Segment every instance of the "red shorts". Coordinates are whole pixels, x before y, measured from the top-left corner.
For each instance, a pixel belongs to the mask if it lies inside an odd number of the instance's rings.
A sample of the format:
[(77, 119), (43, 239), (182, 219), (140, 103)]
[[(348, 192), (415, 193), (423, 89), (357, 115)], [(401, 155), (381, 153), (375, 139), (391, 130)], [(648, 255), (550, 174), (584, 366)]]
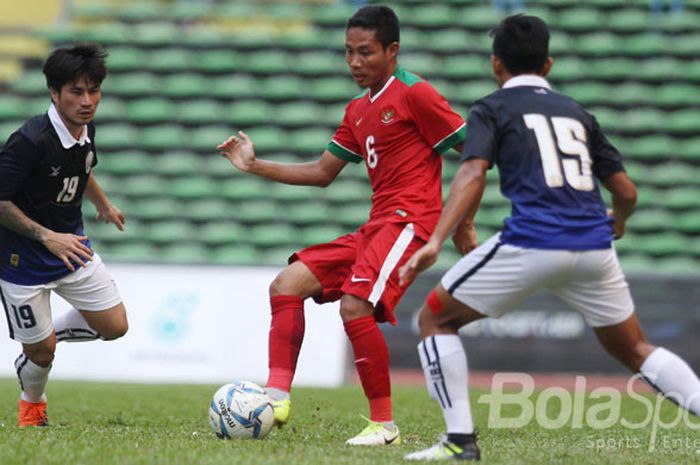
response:
[(321, 295), (314, 298), (316, 302), (321, 303), (336, 301), (344, 294), (349, 294), (370, 302), (375, 307), (375, 318), (380, 322), (386, 321), (396, 324), (394, 309), (408, 286), (401, 287), (398, 283), (398, 270), (425, 242), (415, 235), (412, 223), (376, 223), (363, 225), (356, 232), (342, 236), (332, 242), (309, 247), (294, 254), (289, 258), (289, 263), (299, 260), (305, 264), (320, 282), (323, 288)]

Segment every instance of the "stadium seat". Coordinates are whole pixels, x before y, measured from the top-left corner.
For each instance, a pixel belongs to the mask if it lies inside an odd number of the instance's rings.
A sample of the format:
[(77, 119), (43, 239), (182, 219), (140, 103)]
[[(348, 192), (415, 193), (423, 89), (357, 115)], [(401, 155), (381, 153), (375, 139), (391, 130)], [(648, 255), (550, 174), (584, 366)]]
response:
[(199, 228), (198, 235), (199, 240), (208, 245), (214, 247), (226, 245), (236, 245), (241, 243), (248, 235), (247, 229), (235, 222), (227, 221), (208, 222)]
[(617, 33), (628, 34), (626, 33), (645, 31), (645, 33), (649, 26), (649, 15), (648, 11), (634, 8), (624, 8), (615, 10), (609, 13), (607, 25), (609, 29)]
[(278, 125), (290, 127), (310, 126), (318, 124), (323, 118), (323, 107), (313, 102), (305, 101), (301, 101), (285, 104), (276, 105), (270, 121)]
[(193, 68), (194, 63), (198, 61), (199, 55), (185, 48), (177, 47), (162, 48), (160, 47), (147, 53), (144, 62), (144, 67), (154, 73), (165, 73), (184, 72)]
[(214, 77), (209, 78), (209, 92), (212, 97), (225, 98), (249, 98), (257, 95), (252, 91), (256, 86), (255, 80), (250, 76), (239, 74)]
[(198, 125), (213, 124), (221, 122), (226, 111), (225, 107), (216, 100), (208, 99), (189, 99), (176, 106), (176, 110), (171, 116), (171, 118), (178, 121), (183, 124), (194, 125)]
[[(153, 161), (146, 152), (138, 150), (131, 150), (129, 151), (114, 152), (103, 155), (99, 152), (98, 157), (99, 163), (96, 168), (97, 173), (107, 173), (115, 175), (127, 175), (125, 176), (140, 174), (144, 172), (144, 168), (150, 165)], [(99, 138), (97, 144), (102, 143)]]
[(147, 124), (162, 123), (168, 120), (175, 114), (173, 105), (168, 99), (158, 98), (147, 98), (143, 99), (132, 100), (126, 107), (126, 116), (131, 122)]
[(252, 201), (240, 202), (235, 205), (234, 218), (240, 222), (248, 224), (257, 224), (275, 221), (280, 217), (277, 204), (275, 202), (267, 200), (256, 200)]
[(188, 201), (181, 210), (182, 218), (197, 223), (203, 223), (221, 221), (228, 221), (234, 218), (233, 210), (237, 207), (224, 199), (211, 197), (213, 198), (203, 198), (198, 200)]
[[(261, 199), (266, 198), (267, 186), (268, 183), (258, 178), (248, 176), (246, 177), (226, 180), (220, 184), (218, 191), (218, 195), (234, 202), (232, 208), (237, 208), (237, 202), (242, 202), (253, 199)], [(231, 171), (236, 168), (231, 167)]]
[(161, 88), (161, 83), (159, 78), (152, 74), (143, 72), (132, 72), (130, 73), (121, 73), (110, 77), (104, 84), (105, 90), (120, 96), (129, 97), (135, 97), (152, 96), (156, 90)]
[(259, 248), (269, 248), (284, 245), (289, 243), (298, 242), (297, 238), (299, 234), (298, 229), (286, 223), (272, 222), (250, 227), (247, 232), (247, 241)]
[(279, 210), (281, 214), (280, 219), (298, 226), (305, 226), (315, 224), (324, 224), (335, 219), (331, 214), (331, 210), (325, 205), (315, 200), (308, 202), (295, 202)]
[(236, 128), (245, 128), (252, 126), (269, 123), (276, 114), (271, 105), (263, 100), (241, 100), (225, 106), (222, 112), (222, 119)]
[(112, 124), (101, 124), (96, 133), (95, 139), (98, 145), (101, 150), (110, 149), (114, 150), (135, 147), (140, 142), (140, 131), (133, 125), (118, 123)]
[(183, 200), (199, 199), (216, 196), (219, 191), (218, 183), (208, 178), (194, 174), (189, 176), (175, 179), (168, 183), (168, 190), (176, 199)]
[(348, 77), (326, 77), (314, 80), (310, 85), (311, 93), (309, 97), (325, 104), (332, 102), (343, 102), (344, 106), (348, 100), (359, 93), (357, 88), (352, 80)]
[(315, 225), (301, 229), (295, 238), (295, 240), (300, 241), (305, 246), (309, 246), (332, 241), (339, 237), (350, 232), (338, 226), (332, 225), (323, 226)]
[(213, 263), (225, 265), (259, 265), (261, 262), (261, 257), (254, 247), (243, 245), (227, 245), (225, 246), (217, 247), (210, 251), (208, 259)]
[(322, 153), (326, 146), (331, 140), (333, 132), (325, 128), (310, 128), (293, 131), (289, 133), (287, 141), (287, 149), (296, 153), (308, 155), (313, 155)]
[(558, 17), (557, 23), (557, 27), (573, 33), (580, 33), (599, 29), (602, 24), (605, 24), (606, 17), (598, 10), (593, 8), (579, 7), (574, 8), (569, 8), (561, 12)]
[(202, 75), (190, 72), (173, 74), (164, 77), (154, 89), (158, 89), (161, 93), (170, 97), (181, 98), (188, 98), (208, 95), (210, 85), (207, 79)]
[(160, 248), (159, 255), (159, 260), (162, 263), (177, 264), (201, 264), (208, 263), (210, 256), (210, 252), (205, 245), (197, 243), (182, 243), (182, 239), (179, 243), (171, 243)]
[(155, 221), (171, 219), (176, 219), (180, 217), (180, 204), (171, 197), (165, 197), (168, 191), (161, 191), (158, 197), (149, 197), (134, 201), (130, 203), (130, 215), (132, 215), (137, 219), (144, 221)]
[(186, 129), (181, 126), (173, 124), (163, 124), (159, 125), (145, 127), (141, 132), (141, 138), (139, 142), (144, 149), (160, 152), (164, 152), (170, 150), (179, 150), (183, 148), (188, 139)]
[(292, 75), (279, 75), (274, 77), (268, 78), (262, 81), (258, 90), (259, 94), (265, 98), (272, 101), (276, 101), (297, 99), (303, 97), (306, 91), (305, 83), (299, 77)]
[(217, 125), (210, 125), (190, 130), (188, 139), (185, 142), (184, 146), (193, 150), (205, 153), (215, 154), (218, 153), (216, 147), (228, 138), (233, 132), (229, 126)]
[(170, 244), (178, 244), (182, 245), (190, 243), (197, 238), (197, 230), (190, 222), (178, 220), (170, 220), (155, 223), (149, 226), (147, 237), (150, 241), (157, 245)]
[(240, 66), (242, 71), (246, 71), (254, 74), (269, 75), (279, 74), (288, 72), (293, 65), (294, 59), (291, 55), (284, 51), (278, 50), (271, 50), (267, 51), (260, 51), (252, 52), (248, 55), (247, 59), (241, 60)]
[(145, 240), (139, 241), (132, 241), (115, 244), (108, 247), (102, 245), (99, 250), (100, 255), (105, 259), (111, 262), (146, 263), (152, 263), (160, 260), (160, 254), (157, 247)]
[(241, 63), (245, 61), (242, 55), (232, 50), (206, 50), (197, 52), (196, 58), (192, 63), (192, 68), (205, 73), (233, 73), (241, 70)]

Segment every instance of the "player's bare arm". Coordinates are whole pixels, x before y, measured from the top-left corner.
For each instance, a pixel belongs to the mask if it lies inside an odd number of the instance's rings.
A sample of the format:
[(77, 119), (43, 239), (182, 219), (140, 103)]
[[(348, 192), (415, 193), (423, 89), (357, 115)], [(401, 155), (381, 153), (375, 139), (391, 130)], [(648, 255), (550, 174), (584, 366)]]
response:
[(232, 136), (217, 147), (220, 154), (229, 160), (240, 171), (283, 183), (297, 185), (304, 185), (324, 187), (330, 184), (337, 176), (347, 163), (326, 150), (317, 161), (305, 163), (280, 163), (263, 160), (256, 158), (252, 141), (244, 132), (239, 131), (240, 137)]
[(29, 218), (11, 201), (0, 201), (0, 224), (18, 233), (41, 243), (52, 253), (61, 259), (71, 271), (76, 271), (71, 260), (84, 266), (92, 259), (92, 251), (80, 241), (88, 240), (86, 236), (79, 236), (68, 233), (58, 233), (42, 226)]
[(404, 285), (410, 282), (421, 272), (433, 265), (436, 261), (443, 243), (447, 237), (459, 224), (472, 223), (479, 206), (486, 182), (486, 172), (488, 168), (488, 161), (477, 158), (463, 162), (454, 178), (449, 195), (435, 230), (427, 243), (412, 256), (399, 270), (400, 284)]
[(452, 237), (452, 240), (455, 248), (460, 254), (465, 255), (475, 249), (478, 244), (477, 237), (477, 233), (473, 221), (465, 220), (458, 224)]
[(635, 184), (625, 172), (617, 172), (605, 179), (603, 182), (604, 187), (612, 194), (612, 216), (614, 220), (613, 225), (613, 233), (615, 238), (618, 239), (624, 236), (627, 219), (633, 214), (637, 201), (637, 192)]
[(95, 177), (94, 173), (91, 173), (86, 186), (85, 195), (95, 206), (97, 210), (97, 220), (100, 221), (104, 220), (105, 222), (114, 224), (119, 230), (123, 231), (124, 229), (125, 217), (122, 211), (111, 203), (106, 195), (99, 185)]

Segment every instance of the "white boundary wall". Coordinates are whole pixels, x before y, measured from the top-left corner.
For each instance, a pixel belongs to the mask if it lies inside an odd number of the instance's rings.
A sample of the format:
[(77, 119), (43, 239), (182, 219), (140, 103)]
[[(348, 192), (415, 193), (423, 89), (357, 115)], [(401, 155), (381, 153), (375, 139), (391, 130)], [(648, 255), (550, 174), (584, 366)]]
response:
[[(121, 340), (107, 342), (59, 343), (50, 379), (75, 379), (134, 382), (201, 383), (222, 383), (237, 379), (245, 379), (264, 384), (267, 376), (267, 342), (270, 314), (267, 290), (270, 283), (279, 270), (272, 268), (243, 268), (195, 266), (108, 265), (127, 307), (130, 330)], [(309, 299), (306, 303), (306, 334), (294, 385), (319, 386), (339, 386), (345, 378), (347, 342), (336, 304), (317, 305)], [(21, 350), (20, 344), (9, 338), (7, 324), (3, 320), (0, 324), (0, 376), (14, 376), (13, 362)], [(69, 308), (66, 302), (54, 295), (53, 314)]]

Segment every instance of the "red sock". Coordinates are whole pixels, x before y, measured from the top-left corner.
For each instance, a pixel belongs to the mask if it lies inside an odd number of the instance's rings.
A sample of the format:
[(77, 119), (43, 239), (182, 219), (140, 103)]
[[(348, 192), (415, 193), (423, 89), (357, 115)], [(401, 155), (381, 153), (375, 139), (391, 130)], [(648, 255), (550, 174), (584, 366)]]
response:
[(392, 421), (391, 392), (389, 369), (389, 354), (385, 340), (373, 316), (368, 316), (355, 319), (344, 323), (345, 330), (352, 345), (355, 358), (355, 363), (365, 394), (369, 401), (371, 421)]
[(269, 355), (269, 376), (266, 386), (290, 392), (299, 354), (303, 341), (305, 325), (303, 301), (299, 296), (279, 295), (270, 298), (272, 316), (270, 328), (268, 345)]

